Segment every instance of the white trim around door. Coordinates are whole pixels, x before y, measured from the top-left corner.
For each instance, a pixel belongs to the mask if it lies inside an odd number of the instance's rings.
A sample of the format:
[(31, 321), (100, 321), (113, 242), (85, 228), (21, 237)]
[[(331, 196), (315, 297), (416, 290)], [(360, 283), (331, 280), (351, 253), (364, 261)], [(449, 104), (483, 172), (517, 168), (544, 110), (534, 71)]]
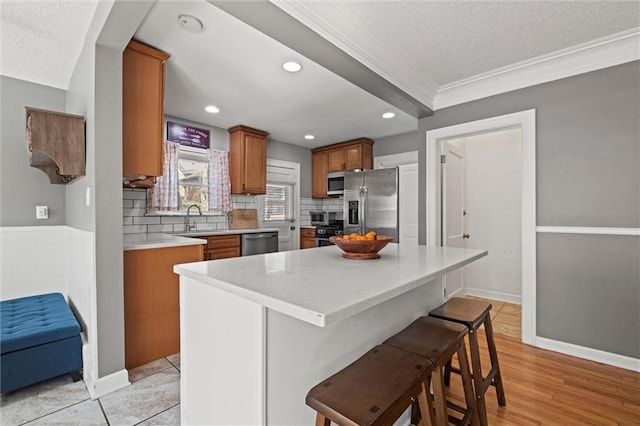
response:
[(299, 249), (300, 245), (300, 195), (300, 163), (267, 158), (267, 166), (279, 167), (284, 168), (292, 169), (296, 175), (294, 189), (294, 206), (295, 230), (292, 234), (295, 249)]
[(536, 180), (535, 145), (536, 141), (535, 120), (535, 109), (524, 111), (427, 131), (426, 136), (426, 225), (427, 229), (426, 240), (427, 245), (435, 246), (439, 244), (440, 226), (440, 175), (439, 170), (440, 141), (511, 128), (521, 128), (522, 159), (522, 343), (535, 345), (536, 339)]

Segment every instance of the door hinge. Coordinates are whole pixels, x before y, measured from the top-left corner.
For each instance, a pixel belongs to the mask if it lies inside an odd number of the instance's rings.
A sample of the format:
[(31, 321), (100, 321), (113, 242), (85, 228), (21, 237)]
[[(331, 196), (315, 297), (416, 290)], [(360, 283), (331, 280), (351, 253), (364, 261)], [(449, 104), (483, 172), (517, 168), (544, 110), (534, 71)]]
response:
[(447, 294), (447, 290), (445, 287), (443, 290), (443, 295), (446, 299)]
[(440, 158), (440, 163), (442, 164), (446, 164), (446, 155), (441, 155)]

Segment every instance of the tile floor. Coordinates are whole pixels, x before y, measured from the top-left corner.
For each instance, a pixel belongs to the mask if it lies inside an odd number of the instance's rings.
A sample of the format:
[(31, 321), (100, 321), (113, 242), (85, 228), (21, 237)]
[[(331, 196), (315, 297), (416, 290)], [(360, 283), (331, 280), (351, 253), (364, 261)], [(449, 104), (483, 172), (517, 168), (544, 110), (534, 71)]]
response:
[[(172, 426), (180, 424), (180, 354), (176, 354), (131, 370), (129, 374), (132, 385), (92, 401), (82, 380), (73, 384), (69, 375), (59, 377), (36, 385), (1, 396), (0, 403), (0, 425), (5, 426), (30, 425), (100, 425), (123, 426), (131, 425), (152, 426)], [(492, 303), (491, 317), (493, 321), (494, 333), (520, 339), (521, 321), (521, 305), (483, 299)], [(466, 297), (481, 299), (473, 296)]]
[(129, 372), (131, 385), (95, 400), (91, 400), (83, 381), (73, 383), (69, 375), (62, 376), (1, 396), (0, 403), (0, 424), (4, 426), (13, 425), (110, 425), (114, 426), (135, 425), (147, 426), (180, 425), (180, 354), (176, 354), (133, 369)]

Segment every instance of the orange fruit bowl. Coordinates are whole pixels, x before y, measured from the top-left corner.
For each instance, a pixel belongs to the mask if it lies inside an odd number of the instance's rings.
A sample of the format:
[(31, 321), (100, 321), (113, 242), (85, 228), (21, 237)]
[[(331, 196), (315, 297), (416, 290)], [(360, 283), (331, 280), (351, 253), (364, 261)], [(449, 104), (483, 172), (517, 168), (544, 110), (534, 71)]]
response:
[(329, 238), (329, 241), (339, 247), (343, 252), (342, 256), (351, 259), (375, 259), (380, 258), (379, 251), (386, 246), (390, 242), (394, 240), (392, 236), (377, 235), (375, 240), (347, 240), (337, 239), (341, 236), (333, 236)]

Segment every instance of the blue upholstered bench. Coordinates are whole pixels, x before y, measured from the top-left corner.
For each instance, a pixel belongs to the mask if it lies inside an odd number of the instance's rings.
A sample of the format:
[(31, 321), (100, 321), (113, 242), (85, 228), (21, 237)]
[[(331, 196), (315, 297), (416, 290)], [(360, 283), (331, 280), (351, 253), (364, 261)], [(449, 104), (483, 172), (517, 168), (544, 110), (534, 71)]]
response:
[(82, 343), (80, 335), (80, 327), (73, 313), (60, 292), (8, 300), (0, 302), (0, 393), (5, 393), (34, 383), (72, 372), (75, 381), (80, 378), (78, 373), (82, 366)]

